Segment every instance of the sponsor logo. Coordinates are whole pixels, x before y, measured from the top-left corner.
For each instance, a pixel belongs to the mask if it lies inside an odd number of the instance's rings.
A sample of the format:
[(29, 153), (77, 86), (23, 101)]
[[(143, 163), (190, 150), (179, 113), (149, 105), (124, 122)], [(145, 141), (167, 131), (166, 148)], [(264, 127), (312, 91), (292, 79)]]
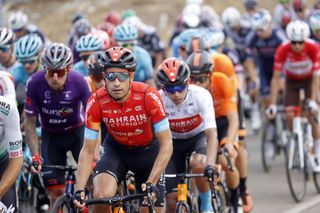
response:
[(95, 99), (93, 97), (90, 101), (90, 103), (89, 101), (86, 107), (86, 113), (89, 111), (93, 103), (95, 103)]
[(10, 152), (9, 157), (13, 158), (20, 157), (23, 155), (22, 152), (22, 150), (17, 150), (19, 151)]
[(132, 108), (127, 108), (125, 111), (125, 113), (131, 112), (132, 110)]
[(137, 111), (141, 111), (142, 110), (142, 106), (136, 106), (135, 109)]
[(70, 97), (71, 91), (64, 91), (63, 94), (64, 94), (66, 99), (70, 99)]
[(70, 101), (60, 101), (60, 104), (72, 104), (72, 102)]
[(46, 108), (42, 108), (42, 112), (45, 114), (54, 115), (60, 117), (66, 117), (70, 116), (73, 112), (73, 109), (71, 108), (63, 108), (59, 110), (50, 110)]
[(190, 117), (179, 119), (171, 119), (169, 120), (170, 124), (170, 129), (174, 132), (181, 133), (188, 132), (198, 127), (202, 123), (202, 119), (200, 115), (198, 113), (197, 115)]
[(10, 150), (15, 150), (16, 149), (21, 148), (22, 144), (22, 140), (18, 140), (20, 141), (13, 141), (9, 142)]
[(112, 114), (112, 110), (103, 110), (103, 113)]
[(137, 94), (134, 94), (133, 97), (134, 100), (142, 100), (142, 96)]
[(166, 115), (164, 108), (160, 100), (157, 95), (152, 92), (148, 93), (148, 97), (149, 95), (157, 104), (160, 110), (162, 115)]
[(52, 124), (60, 124), (65, 123), (63, 124), (67, 123), (67, 119), (49, 119), (49, 123)]
[(51, 91), (46, 90), (44, 94), (45, 98), (47, 99), (51, 99)]
[(146, 114), (140, 114), (136, 115), (124, 116), (108, 118), (103, 118), (103, 121), (108, 125), (111, 127), (117, 127), (132, 126), (136, 126), (144, 124), (147, 122), (147, 118)]
[(8, 115), (10, 110), (10, 104), (3, 102), (0, 101), (0, 112), (1, 112), (6, 115)]
[(143, 130), (139, 129), (137, 129), (133, 132), (115, 132), (113, 133), (117, 136), (126, 137), (137, 136), (143, 133)]

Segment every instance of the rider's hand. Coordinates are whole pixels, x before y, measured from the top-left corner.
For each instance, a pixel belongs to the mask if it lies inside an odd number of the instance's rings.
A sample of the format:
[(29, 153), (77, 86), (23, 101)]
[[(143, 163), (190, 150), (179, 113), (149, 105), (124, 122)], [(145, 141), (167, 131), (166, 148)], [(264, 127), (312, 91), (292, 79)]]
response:
[[(143, 183), (141, 186), (141, 188), (143, 192), (150, 191), (152, 192), (152, 199), (154, 203), (156, 201), (159, 194), (159, 192), (157, 188), (150, 182), (146, 182), (148, 183)], [(148, 205), (148, 201), (147, 199), (143, 199), (145, 200), (141, 203), (144, 205)]]
[(212, 178), (214, 178), (215, 171), (213, 166), (211, 165), (207, 165), (204, 170), (204, 176), (210, 178), (214, 179)]
[(85, 190), (77, 190), (74, 195), (73, 200), (74, 205), (78, 208), (83, 209), (85, 208), (85, 204), (84, 202), (86, 195), (86, 194)]
[(32, 155), (32, 164), (31, 171), (35, 173), (37, 173), (41, 171), (42, 167), (42, 162), (39, 154), (36, 154)]
[(306, 105), (307, 103), (307, 107), (310, 112), (314, 113), (318, 111), (318, 104), (313, 100), (309, 99), (308, 101), (307, 99)]
[(268, 118), (268, 119), (272, 119), (275, 118), (277, 111), (277, 106), (275, 104), (271, 104), (266, 110), (265, 112)]
[(236, 158), (238, 153), (234, 145), (229, 143), (226, 143), (225, 146), (227, 148), (229, 155), (230, 158)]

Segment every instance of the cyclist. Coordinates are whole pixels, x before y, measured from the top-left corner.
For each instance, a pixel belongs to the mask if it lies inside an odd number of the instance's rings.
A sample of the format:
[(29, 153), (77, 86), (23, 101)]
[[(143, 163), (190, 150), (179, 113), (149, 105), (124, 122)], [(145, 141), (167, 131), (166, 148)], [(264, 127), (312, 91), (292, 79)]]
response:
[(119, 25), (120, 24), (122, 20), (121, 21), (121, 17), (119, 13), (115, 11), (109, 11), (109, 13), (108, 11), (104, 17), (104, 22), (110, 23), (114, 25), (115, 26)]
[[(271, 98), (270, 105), (266, 111), (268, 118), (274, 118), (276, 114), (276, 100), (279, 89), (281, 72), (284, 70), (286, 75), (285, 88), (285, 98), (284, 103), (285, 107), (294, 106), (299, 105), (299, 93), (300, 89), (305, 89), (305, 96), (306, 100), (310, 100), (307, 105), (311, 112), (315, 113), (318, 109), (316, 101), (319, 88), (319, 78), (318, 76), (320, 67), (319, 64), (319, 46), (313, 41), (308, 39), (310, 34), (308, 25), (302, 21), (298, 20), (292, 22), (288, 25), (286, 30), (289, 41), (282, 43), (278, 48), (275, 55), (274, 72), (271, 84)], [(313, 119), (309, 119), (312, 125), (312, 133), (314, 140), (314, 161), (311, 160), (314, 171), (320, 171), (319, 156), (320, 158), (320, 141), (319, 126)], [(294, 116), (292, 112), (286, 112), (285, 117), (287, 121), (287, 125), (289, 129), (292, 129), (292, 120)]]
[[(166, 169), (166, 173), (173, 174), (186, 173), (185, 162), (186, 155), (190, 156), (190, 167), (193, 173), (208, 173), (208, 169), (212, 171), (215, 163), (217, 153), (216, 128), (213, 101), (211, 95), (207, 90), (195, 85), (189, 85), (190, 75), (190, 70), (187, 64), (179, 59), (173, 58), (168, 58), (163, 61), (158, 68), (157, 77), (157, 81), (161, 86), (162, 90), (160, 91), (168, 117), (173, 138), (173, 154), (169, 163)], [(197, 178), (196, 181), (201, 202), (200, 211), (205, 212), (213, 211), (211, 204), (211, 193), (207, 181), (202, 178)], [(174, 212), (177, 199), (177, 194), (173, 190), (179, 182), (179, 180), (170, 178), (166, 180), (166, 196), (167, 212)], [(212, 64), (205, 68), (212, 70)]]
[[(247, 56), (245, 61), (245, 65), (249, 73), (250, 79), (250, 83), (249, 87), (254, 91), (258, 89), (257, 76), (256, 72), (255, 63), (257, 57), (257, 65), (259, 70), (260, 88), (260, 94), (263, 100), (264, 107), (269, 106), (270, 100), (270, 85), (273, 74), (274, 55), (278, 46), (285, 40), (286, 40), (286, 36), (277, 28), (272, 28), (272, 18), (270, 12), (262, 9), (255, 13), (252, 19), (252, 26), (253, 30), (247, 37), (246, 44), (247, 48), (246, 49)], [(252, 118), (258, 117), (260, 118), (258, 98), (258, 94), (256, 94), (255, 97), (252, 114)], [(259, 129), (261, 125), (261, 121), (256, 125), (251, 124), (254, 131)], [(255, 59), (254, 51), (257, 54)]]
[(186, 60), (188, 56), (187, 50), (187, 46), (190, 41), (193, 37), (199, 36), (200, 31), (198, 30), (200, 29), (189, 29), (185, 30), (181, 33), (173, 40), (171, 48), (172, 48), (172, 53), (173, 57), (179, 58), (183, 60)]
[(136, 27), (134, 25), (130, 24), (121, 24), (116, 27), (113, 34), (118, 46), (130, 49), (133, 53), (134, 54), (137, 61), (137, 65), (134, 77), (134, 80), (137, 81), (146, 83), (152, 86), (156, 86), (155, 85), (153, 78), (153, 73), (152, 62), (150, 54), (144, 49), (138, 46), (137, 47), (138, 37), (138, 31)]
[(88, 34), (81, 37), (80, 38), (77, 42), (76, 45), (76, 49), (79, 54), (81, 61), (77, 62), (73, 67), (73, 70), (78, 72), (82, 74), (84, 76), (88, 76), (89, 72), (88, 67), (88, 59), (91, 53), (102, 50), (103, 46), (103, 45), (102, 41), (95, 36), (93, 35)]
[(2, 212), (1, 205), (2, 203), (8, 210), (8, 212), (17, 212), (17, 202), (16, 195), (15, 182), (18, 176), (21, 167), (23, 162), (22, 149), (22, 138), (20, 128), (19, 114), (16, 106), (15, 102), (6, 97), (1, 94), (0, 99), (1, 106), (0, 107), (0, 148), (0, 212)]
[(289, 13), (289, 14), (291, 17), (290, 0), (279, 0), (279, 2), (276, 6), (274, 10), (273, 17), (273, 19), (276, 25), (280, 27), (282, 22), (282, 18), (284, 13)]
[(43, 49), (43, 43), (39, 36), (34, 34), (31, 34), (24, 36), (17, 41), (16, 41), (14, 49), (17, 60), (23, 65), (12, 69), (11, 73), (12, 73), (14, 80), (17, 97), (18, 106), (19, 110), (23, 109), (23, 105), (25, 101), (26, 87), (26, 83), (29, 77), (35, 72), (40, 70), (40, 54)]
[(305, 0), (293, 0), (292, 4), (293, 10), (294, 11), (292, 15), (293, 15), (293, 20), (299, 20), (307, 22), (308, 18), (307, 11), (307, 1)]
[[(86, 116), (85, 142), (81, 152), (78, 166), (76, 190), (76, 195), (80, 194), (83, 200), (84, 194), (84, 189), (91, 170), (90, 166), (92, 163), (95, 145), (101, 121), (107, 126), (107, 137), (103, 144), (103, 153), (98, 161), (94, 174), (94, 197), (99, 199), (114, 196), (117, 190), (117, 184), (123, 181), (128, 170), (135, 172), (136, 188), (138, 192), (144, 191), (146, 184), (153, 188), (157, 185), (159, 191), (159, 195), (155, 205), (158, 207), (164, 206), (164, 181), (161, 174), (163, 173), (172, 153), (172, 139), (169, 124), (160, 94), (152, 87), (146, 84), (133, 81), (133, 76), (136, 66), (136, 61), (133, 53), (129, 49), (118, 47), (107, 49), (104, 56), (99, 64), (103, 65), (106, 87), (100, 89), (90, 97), (87, 105)], [(94, 206), (94, 212), (109, 212), (110, 208), (103, 206)], [(74, 201), (79, 208), (83, 206), (78, 201)], [(161, 208), (156, 208), (156, 212), (161, 212)]]
[(250, 28), (251, 28), (251, 19), (253, 15), (257, 12), (258, 8), (258, 0), (244, 0), (245, 13), (242, 16), (242, 22), (245, 27)]
[[(218, 140), (221, 147), (225, 147), (228, 151), (233, 165), (237, 154), (235, 146), (238, 147), (236, 142), (239, 125), (237, 106), (235, 85), (228, 76), (221, 72), (213, 72), (212, 67), (213, 62), (210, 53), (203, 51), (198, 51), (190, 55), (187, 60), (187, 64), (189, 65), (191, 72), (191, 82), (204, 88), (208, 89), (212, 96), (214, 101), (214, 107), (215, 111), (218, 135)], [(226, 182), (230, 192), (230, 212), (237, 212), (238, 206), (239, 194), (238, 190), (239, 184), (239, 172), (235, 167), (233, 171), (228, 169), (225, 158), (219, 154), (218, 158), (226, 174)]]
[(17, 40), (22, 37), (29, 34), (35, 34), (39, 36), (44, 44), (47, 45), (51, 42), (44, 36), (44, 35), (42, 31), (35, 25), (28, 25), (28, 18), (26, 14), (21, 11), (17, 11), (15, 12), (14, 12), (9, 16), (8, 21), (9, 28), (12, 29), (15, 34)]
[(319, 11), (317, 12), (316, 12), (310, 15), (309, 20), (309, 25), (311, 29), (311, 35), (310, 37), (319, 44), (320, 44), (320, 11)]
[[(72, 62), (72, 52), (65, 44), (53, 43), (45, 49), (45, 51), (41, 57), (41, 61), (44, 71), (37, 72), (30, 77), (27, 83), (27, 90), (25, 107), (26, 119), (26, 125), (25, 129), (26, 137), (26, 141), (32, 153), (32, 160), (33, 165), (39, 165), (38, 168), (32, 167), (33, 172), (41, 172), (42, 156), (44, 165), (66, 165), (66, 152), (71, 151), (74, 158), (77, 162), (83, 140), (84, 126), (83, 109), (90, 95), (90, 92), (87, 83), (82, 75), (71, 70)], [(48, 190), (49, 197), (51, 205), (53, 205), (57, 197), (63, 194), (64, 190), (64, 172), (60, 170), (50, 169), (43, 169), (42, 174), (45, 186)], [(38, 114), (40, 118), (41, 128), (41, 158), (39, 154), (39, 142), (36, 133), (36, 122)]]
[(21, 64), (17, 62), (16, 57), (14, 53), (14, 44), (15, 36), (12, 30), (5, 28), (0, 28), (0, 68), (1, 70), (5, 70), (9, 72), (11, 72), (12, 69), (18, 66), (21, 66)]

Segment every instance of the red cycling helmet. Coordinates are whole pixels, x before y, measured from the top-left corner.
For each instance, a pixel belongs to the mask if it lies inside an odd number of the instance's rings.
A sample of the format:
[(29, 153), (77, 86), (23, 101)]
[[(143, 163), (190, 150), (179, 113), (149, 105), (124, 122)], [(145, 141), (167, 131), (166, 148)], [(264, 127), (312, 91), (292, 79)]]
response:
[(187, 64), (181, 60), (180, 60), (176, 58), (172, 57), (164, 60), (159, 66), (157, 74), (157, 81), (160, 85), (164, 87), (178, 85), (185, 84), (188, 82), (190, 75), (190, 70)]
[(109, 12), (105, 15), (104, 20), (106, 22), (108, 22), (116, 26), (121, 23), (121, 17), (119, 13), (112, 11)]
[(136, 60), (134, 54), (129, 49), (120, 47), (113, 47), (106, 50), (104, 55), (101, 59), (101, 63), (103, 63), (105, 69), (112, 68), (122, 68), (127, 70), (130, 72), (134, 72), (136, 67)]
[(108, 32), (109, 37), (112, 38), (114, 27), (115, 29), (115, 25), (111, 24), (113, 23), (108, 22), (104, 22), (100, 24), (97, 26), (97, 29), (105, 31), (107, 34)]

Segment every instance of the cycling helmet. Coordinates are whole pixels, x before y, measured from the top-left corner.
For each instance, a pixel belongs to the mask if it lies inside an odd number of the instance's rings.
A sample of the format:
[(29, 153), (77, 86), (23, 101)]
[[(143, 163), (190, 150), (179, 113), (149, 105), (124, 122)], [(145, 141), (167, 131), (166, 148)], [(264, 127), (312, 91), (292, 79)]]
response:
[(10, 45), (14, 43), (15, 37), (14, 33), (10, 29), (6, 28), (0, 28), (0, 46)]
[(302, 11), (305, 7), (306, 9), (306, 0), (294, 0), (293, 3), (293, 9), (296, 11)]
[(258, 29), (267, 30), (269, 28), (272, 21), (272, 18), (270, 12), (268, 10), (262, 9), (255, 13), (251, 18), (251, 25), (254, 30), (260, 30)]
[(318, 30), (320, 29), (320, 11), (317, 12), (311, 15), (309, 19), (309, 23), (310, 27), (313, 31)]
[(41, 39), (38, 35), (34, 34), (29, 34), (22, 37), (15, 43), (15, 46), (14, 50), (17, 58), (20, 59), (25, 59), (33, 57), (39, 55), (42, 49), (43, 45), (43, 43)]
[(147, 30), (148, 26), (142, 22), (142, 20), (137, 16), (133, 16), (126, 18), (122, 23), (122, 24), (131, 25), (137, 28), (138, 30), (145, 31)]
[(83, 18), (79, 20), (74, 23), (73, 28), (75, 32), (79, 38), (82, 36), (87, 34), (91, 31), (92, 27), (92, 26), (88, 19), (84, 18)]
[(121, 14), (121, 18), (123, 22), (126, 18), (133, 16), (137, 15), (136, 14), (136, 12), (134, 10), (130, 9), (129, 9), (125, 11)]
[(291, 21), (291, 15), (289, 11), (284, 11), (282, 14), (280, 21), (280, 23), (283, 28), (287, 26)]
[(105, 50), (108, 48), (109, 48), (110, 44), (110, 39), (109, 34), (102, 30), (96, 30), (96, 29), (92, 31), (87, 35), (92, 35), (98, 38), (102, 43), (102, 49)]
[(232, 28), (240, 25), (241, 18), (241, 14), (239, 10), (233, 7), (227, 7), (223, 12), (221, 17), (222, 19), (222, 21), (226, 28), (227, 27)]
[(21, 11), (18, 11), (13, 13), (9, 16), (8, 21), (9, 27), (14, 30), (18, 30), (23, 28), (27, 26), (28, 22), (28, 18), (26, 14)]
[(67, 68), (68, 66), (72, 65), (73, 61), (73, 57), (72, 52), (69, 47), (61, 43), (52, 43), (46, 48), (44, 53), (41, 57), (41, 63), (45, 68), (54, 70)]
[(103, 46), (102, 43), (102, 41), (95, 36), (93, 35), (83, 35), (85, 36), (81, 36), (76, 43), (76, 51), (79, 52), (96, 51), (101, 50)]
[(101, 79), (104, 71), (104, 66), (101, 62), (102, 57), (103, 59), (104, 53), (103, 51), (99, 51), (91, 54), (88, 59), (88, 68), (89, 72), (92, 76), (96, 78)]
[(117, 67), (117, 68), (121, 68), (126, 69), (130, 72), (134, 72), (136, 67), (136, 60), (134, 55), (129, 49), (120, 47), (113, 47), (106, 50), (104, 55), (101, 59), (101, 63), (103, 64), (105, 69)]
[(186, 47), (190, 40), (195, 36), (199, 35), (199, 30), (197, 29), (187, 29), (183, 31), (179, 34), (178, 38), (179, 42), (179, 46), (184, 46)]
[(201, 7), (199, 4), (187, 4), (184, 8), (182, 14), (182, 21), (184, 25), (189, 28), (193, 28), (198, 27), (200, 23)]
[(247, 9), (251, 9), (256, 7), (258, 3), (258, 0), (244, 0), (244, 5)]
[(186, 4), (197, 4), (201, 5), (203, 2), (203, 0), (186, 0)]
[(180, 60), (176, 58), (172, 57), (164, 60), (159, 66), (157, 74), (157, 82), (163, 87), (178, 85), (185, 84), (187, 83), (190, 77), (190, 70), (186, 63), (181, 60)]
[(113, 35), (117, 42), (118, 41), (125, 41), (136, 40), (138, 37), (138, 31), (136, 27), (132, 25), (122, 24), (120, 25), (118, 25), (114, 30)]
[(114, 11), (111, 11), (107, 13), (104, 18), (104, 21), (112, 24), (116, 26), (121, 23), (121, 18), (119, 14), (120, 13), (118, 13)]
[(187, 54), (189, 55), (193, 52), (201, 50), (205, 50), (207, 47), (205, 43), (205, 40), (201, 37), (193, 37), (190, 41), (187, 46)]
[(83, 14), (79, 13), (75, 13), (72, 18), (71, 20), (72, 24), (73, 24), (79, 20), (83, 18), (84, 18)]
[(191, 74), (197, 74), (208, 73), (212, 73), (214, 68), (214, 63), (209, 52), (200, 50), (202, 51), (193, 52), (187, 59), (186, 62), (190, 68)]
[(310, 33), (309, 26), (303, 21), (297, 20), (291, 22), (287, 25), (286, 30), (287, 36), (290, 41), (304, 41), (308, 39), (310, 35)]
[(224, 43), (225, 39), (225, 35), (223, 31), (221, 30), (213, 30), (209, 29), (208, 31), (207, 29), (207, 36), (206, 34), (208, 41), (208, 46), (211, 48), (215, 48), (220, 46)]

